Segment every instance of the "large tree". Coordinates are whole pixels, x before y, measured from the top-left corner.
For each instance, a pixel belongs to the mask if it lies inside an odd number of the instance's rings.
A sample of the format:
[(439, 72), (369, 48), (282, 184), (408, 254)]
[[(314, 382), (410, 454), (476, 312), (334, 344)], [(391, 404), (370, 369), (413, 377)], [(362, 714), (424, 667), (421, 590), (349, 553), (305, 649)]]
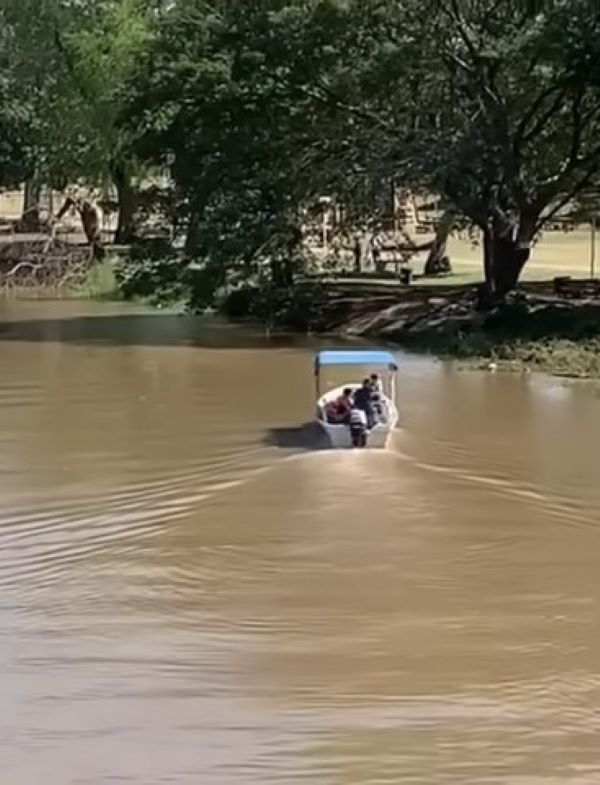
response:
[(0, 187), (15, 185), (28, 176), (31, 170), (30, 164), (31, 125), (33, 117), (32, 106), (29, 97), (20, 91), (19, 75), (12, 57), (12, 30), (6, 19), (2, 8), (0, 8)]
[[(483, 232), (485, 278), (491, 298), (502, 297), (515, 286), (530, 255), (533, 240), (546, 223), (577, 196), (598, 184), (600, 165), (600, 6), (589, 0), (404, 0), (357, 0), (345, 6), (355, 21), (354, 45), (339, 49), (335, 69), (313, 76), (306, 86), (320, 101), (346, 109), (363, 133), (349, 145), (357, 159), (376, 161), (373, 166), (438, 193)], [(369, 149), (359, 147), (367, 138)]]
[[(491, 291), (500, 296), (514, 288), (529, 257), (532, 241), (545, 223), (583, 191), (594, 185), (600, 175), (600, 8), (589, 0), (528, 0), (507, 0), (501, 4), (490, 0), (433, 0), (428, 9), (432, 23), (422, 59), (421, 101), (426, 100), (433, 111), (420, 114), (421, 123), (415, 130), (414, 153), (421, 153), (426, 177), (482, 230), (486, 280)], [(414, 8), (415, 18), (425, 9)]]
[(169, 164), (179, 197), (188, 211), (189, 227), (187, 246), (189, 253), (247, 266), (261, 256), (270, 258), (275, 276), (289, 277), (290, 249), (298, 241), (298, 210), (304, 200), (318, 193), (322, 163), (330, 136), (321, 107), (303, 84), (297, 87), (290, 71), (297, 63), (287, 48), (302, 20), (300, 3), (266, 1), (244, 6), (227, 2), (208, 4), (179, 0), (161, 20), (160, 31), (145, 74), (141, 76), (135, 111), (141, 136), (139, 150), (155, 164)]
[(123, 108), (129, 101), (128, 82), (138, 60), (149, 43), (154, 9), (138, 0), (4, 0), (3, 9), (6, 24), (10, 30), (10, 55), (22, 95), (28, 97), (32, 110), (31, 136), (35, 163), (35, 181), (60, 185), (79, 180), (90, 186), (114, 185), (117, 191), (119, 219), (117, 239), (125, 242), (131, 234), (134, 209), (134, 179), (138, 171), (130, 137), (118, 121)]
[(202, 235), (216, 253), (235, 237), (238, 256), (251, 255), (269, 240), (271, 229), (286, 226), (299, 207), (320, 191), (342, 199), (360, 216), (374, 185), (392, 177), (406, 185), (436, 191), (450, 207), (482, 230), (485, 278), (490, 298), (503, 297), (518, 281), (536, 235), (551, 218), (581, 192), (596, 186), (600, 171), (600, 12), (591, 0), (347, 0), (258, 0), (243, 8), (226, 0), (209, 5), (191, 0), (177, 0), (166, 10), (141, 99), (144, 137), (155, 160), (173, 161), (173, 174), (191, 218), (193, 244)]
[(89, 9), (82, 27), (66, 36), (56, 30), (56, 40), (67, 67), (74, 101), (80, 126), (67, 136), (67, 140), (77, 151), (82, 177), (112, 182), (117, 192), (118, 208), (117, 242), (129, 242), (133, 237), (136, 205), (136, 178), (142, 173), (132, 150), (132, 139), (118, 120), (129, 101), (129, 82), (136, 66), (150, 42), (150, 14), (142, 0), (104, 0)]

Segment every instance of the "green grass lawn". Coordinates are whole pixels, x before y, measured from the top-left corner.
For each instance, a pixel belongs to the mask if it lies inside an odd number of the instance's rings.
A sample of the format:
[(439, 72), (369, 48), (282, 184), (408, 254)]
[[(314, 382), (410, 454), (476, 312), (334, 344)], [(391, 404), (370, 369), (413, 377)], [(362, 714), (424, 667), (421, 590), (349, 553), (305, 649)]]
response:
[[(526, 266), (523, 275), (523, 281), (548, 280), (561, 275), (569, 275), (580, 278), (590, 278), (590, 253), (591, 249), (590, 232), (583, 229), (567, 233), (561, 232), (547, 232), (533, 248), (531, 257)], [(453, 280), (466, 283), (482, 280), (482, 250), (480, 246), (474, 246), (468, 241), (454, 236), (450, 241), (448, 247), (454, 271)], [(597, 260), (596, 271), (600, 274), (600, 242), (597, 242)]]
[[(591, 278), (590, 258), (591, 254), (591, 237), (589, 227), (583, 226), (571, 232), (549, 231), (543, 234), (532, 250), (532, 255), (526, 266), (522, 277), (523, 281), (547, 281), (559, 276), (569, 275), (575, 278)], [(452, 262), (453, 274), (449, 277), (426, 279), (422, 282), (433, 285), (453, 283), (459, 285), (481, 282), (483, 275), (482, 246), (460, 236), (452, 236), (448, 244), (448, 251)], [(412, 256), (411, 265), (417, 277), (421, 273), (427, 256), (425, 252)], [(596, 243), (596, 276), (600, 275), (600, 235)], [(419, 235), (413, 239), (418, 243), (425, 243), (433, 239), (433, 235)], [(390, 282), (394, 280), (393, 272), (394, 268), (390, 263), (388, 269)], [(348, 267), (352, 265), (352, 258), (348, 253)], [(371, 281), (375, 280), (371, 269), (369, 277)], [(317, 258), (323, 251), (316, 250)]]

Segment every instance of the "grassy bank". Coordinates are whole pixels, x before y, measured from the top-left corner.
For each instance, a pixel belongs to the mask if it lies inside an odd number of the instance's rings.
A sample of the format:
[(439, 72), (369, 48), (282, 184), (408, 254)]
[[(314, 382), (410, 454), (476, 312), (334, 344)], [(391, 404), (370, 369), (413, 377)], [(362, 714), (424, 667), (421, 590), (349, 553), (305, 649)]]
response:
[(576, 379), (600, 379), (600, 340), (591, 339), (577, 342), (567, 340), (552, 339), (544, 341), (507, 343), (493, 348), (484, 359), (480, 354), (473, 362), (477, 367), (498, 369), (502, 371), (525, 372), (534, 370), (552, 375)]
[(121, 300), (122, 296), (115, 273), (115, 261), (109, 258), (105, 261), (99, 262), (92, 265), (87, 271), (83, 280), (69, 287), (68, 292), (69, 296), (101, 300)]
[(600, 300), (564, 299), (554, 295), (552, 283), (539, 282), (527, 284), (502, 308), (490, 313), (481, 313), (476, 310), (477, 286), (443, 283), (402, 287), (384, 282), (330, 281), (306, 282), (289, 293), (280, 293), (267, 301), (263, 290), (247, 287), (234, 293), (223, 305), (224, 314), (234, 319), (249, 318), (276, 327), (324, 334), (362, 337), (445, 358), (455, 359), (472, 366), (520, 371), (535, 370), (562, 376), (600, 379)]
[(527, 372), (536, 371), (557, 376), (582, 379), (600, 379), (600, 337), (592, 335), (575, 338), (564, 338), (553, 336), (524, 337), (517, 332), (511, 334), (506, 329), (499, 332), (476, 323), (469, 329), (449, 334), (425, 332), (398, 337), (394, 342), (412, 350), (431, 354), (444, 359), (453, 359), (469, 367), (510, 372)]
[(556, 375), (577, 378), (600, 378), (600, 300), (568, 300), (556, 296), (549, 283), (528, 284), (503, 307), (491, 313), (478, 313), (475, 307), (477, 296), (476, 287), (448, 287), (444, 290), (423, 287), (399, 297), (395, 304), (348, 315), (345, 332), (386, 340), (414, 350), (428, 352), (440, 357), (456, 359), (473, 365), (515, 371), (535, 370)]

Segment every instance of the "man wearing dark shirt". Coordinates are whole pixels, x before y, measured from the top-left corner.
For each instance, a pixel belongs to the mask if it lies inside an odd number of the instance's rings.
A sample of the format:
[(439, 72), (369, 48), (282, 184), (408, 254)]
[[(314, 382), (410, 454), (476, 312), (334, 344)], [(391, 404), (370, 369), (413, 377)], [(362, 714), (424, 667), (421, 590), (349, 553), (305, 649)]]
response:
[(371, 387), (371, 383), (369, 379), (365, 379), (362, 386), (354, 393), (354, 406), (358, 409), (364, 411), (367, 417), (368, 428), (371, 429), (375, 423), (375, 412), (373, 404), (373, 393)]

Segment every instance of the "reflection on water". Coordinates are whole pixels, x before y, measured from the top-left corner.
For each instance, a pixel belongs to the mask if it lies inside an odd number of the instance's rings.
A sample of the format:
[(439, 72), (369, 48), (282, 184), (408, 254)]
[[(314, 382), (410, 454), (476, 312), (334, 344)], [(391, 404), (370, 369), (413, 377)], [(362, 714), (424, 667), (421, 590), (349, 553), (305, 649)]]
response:
[(78, 783), (385, 783), (595, 783), (600, 781), (598, 644), (600, 471), (597, 459), (600, 401), (593, 389), (528, 377), (461, 373), (433, 362), (403, 358), (400, 397), (403, 425), (388, 452), (315, 452), (297, 430), (313, 412), (312, 347), (303, 339), (270, 342), (258, 333), (112, 306), (70, 303), (4, 303), (0, 343), (0, 689), (0, 782), (23, 785)]

